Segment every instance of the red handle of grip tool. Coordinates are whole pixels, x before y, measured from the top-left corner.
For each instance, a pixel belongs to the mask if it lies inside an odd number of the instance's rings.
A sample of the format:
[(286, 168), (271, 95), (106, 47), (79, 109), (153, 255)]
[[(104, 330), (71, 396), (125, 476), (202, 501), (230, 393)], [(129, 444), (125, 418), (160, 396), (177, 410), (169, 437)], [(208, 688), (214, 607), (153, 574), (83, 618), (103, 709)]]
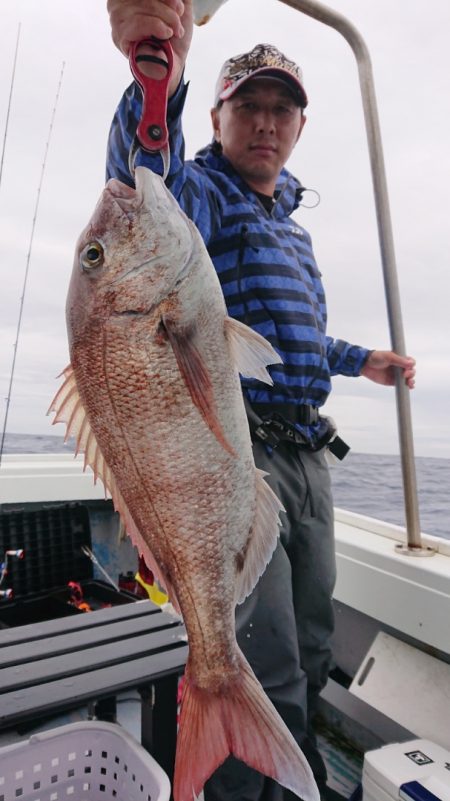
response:
[[(169, 136), (167, 125), (167, 114), (168, 88), (173, 66), (173, 52), (169, 41), (151, 38), (132, 43), (129, 57), (132, 74), (141, 88), (143, 96), (143, 103), (141, 116), (136, 133), (139, 142), (144, 149), (153, 152), (157, 152), (168, 146)], [(144, 74), (139, 67), (139, 61), (160, 64), (166, 72), (161, 79), (152, 78)], [(150, 49), (155, 50), (155, 56), (139, 53), (139, 49), (146, 44)], [(167, 62), (156, 55), (157, 50), (164, 52)]]

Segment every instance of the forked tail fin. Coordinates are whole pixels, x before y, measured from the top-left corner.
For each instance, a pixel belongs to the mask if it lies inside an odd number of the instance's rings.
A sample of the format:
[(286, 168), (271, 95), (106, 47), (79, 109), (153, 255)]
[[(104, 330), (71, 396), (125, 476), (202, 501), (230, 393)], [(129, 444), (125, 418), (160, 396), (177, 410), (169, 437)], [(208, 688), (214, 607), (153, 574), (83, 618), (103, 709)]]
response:
[(198, 796), (207, 780), (228, 755), (232, 754), (253, 768), (277, 781), (305, 801), (319, 801), (319, 793), (310, 768), (302, 752), (279, 715), (267, 697), (245, 658), (240, 654), (242, 664), (238, 681), (225, 692), (210, 693), (195, 686), (189, 681), (187, 669), (181, 708), (175, 769), (174, 788), (174, 801), (192, 801)]

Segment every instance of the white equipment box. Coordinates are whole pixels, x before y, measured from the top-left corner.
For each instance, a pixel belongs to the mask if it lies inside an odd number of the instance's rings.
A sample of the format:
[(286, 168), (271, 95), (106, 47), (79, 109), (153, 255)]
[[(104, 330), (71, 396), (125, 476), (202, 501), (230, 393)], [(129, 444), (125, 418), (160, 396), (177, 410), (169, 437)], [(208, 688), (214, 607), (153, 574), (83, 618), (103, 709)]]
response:
[(450, 801), (450, 752), (428, 740), (419, 739), (403, 743), (388, 745), (376, 750), (367, 752), (364, 757), (363, 780), (363, 801), (433, 801)]

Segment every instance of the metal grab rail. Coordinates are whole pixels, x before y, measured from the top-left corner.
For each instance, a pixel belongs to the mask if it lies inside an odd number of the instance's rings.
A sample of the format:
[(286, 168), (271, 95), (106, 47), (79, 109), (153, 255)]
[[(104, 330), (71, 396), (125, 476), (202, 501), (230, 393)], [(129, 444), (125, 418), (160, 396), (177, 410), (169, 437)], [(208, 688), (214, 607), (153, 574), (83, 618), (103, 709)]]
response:
[[(315, 0), (280, 0), (285, 4), (337, 30), (347, 40), (355, 55), (357, 62), (370, 158), (383, 272), (385, 293), (392, 349), (401, 355), (406, 355), (389, 203), (380, 128), (370, 56), (366, 44), (357, 29), (341, 14)], [(399, 551), (422, 555), (432, 552), (430, 548), (422, 548), (413, 443), (411, 411), (409, 393), (399, 368), (396, 378), (396, 401), (405, 508), (407, 536), (407, 546)]]

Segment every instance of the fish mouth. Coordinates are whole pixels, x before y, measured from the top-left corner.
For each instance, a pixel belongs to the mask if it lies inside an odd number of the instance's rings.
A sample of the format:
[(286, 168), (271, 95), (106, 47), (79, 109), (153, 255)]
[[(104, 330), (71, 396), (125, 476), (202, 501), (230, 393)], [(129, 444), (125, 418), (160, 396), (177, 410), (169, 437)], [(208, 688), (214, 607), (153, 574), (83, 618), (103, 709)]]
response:
[(119, 199), (130, 199), (134, 198), (136, 194), (136, 189), (122, 182), (115, 178), (111, 178), (108, 182), (105, 188), (114, 198)]
[(149, 209), (153, 208), (161, 210), (166, 208), (168, 204), (168, 191), (165, 186), (162, 178), (147, 168), (142, 166), (138, 166), (135, 171), (135, 188), (115, 178), (110, 178), (106, 185), (105, 190), (128, 218), (131, 212), (135, 212), (143, 206)]
[[(141, 280), (146, 283), (147, 289), (137, 297), (135, 285), (129, 300), (131, 308), (116, 309), (114, 313), (116, 317), (138, 318), (150, 316), (163, 300), (170, 295), (177, 292), (190, 273), (194, 239), (192, 232), (187, 221), (181, 221), (180, 225), (186, 227), (186, 232), (177, 234), (176, 219), (171, 232), (170, 224), (163, 235), (154, 237), (152, 241), (138, 243), (134, 257), (140, 261), (136, 264), (123, 265), (125, 271), (111, 279), (111, 287), (120, 291), (129, 282), (133, 285)], [(147, 167), (137, 166), (135, 173), (136, 189), (116, 179), (109, 179), (106, 189), (111, 200), (132, 224), (143, 207), (145, 213), (150, 215), (152, 225), (157, 226), (159, 218), (167, 218), (172, 213), (181, 214), (176, 200), (170, 194), (161, 177), (153, 173)], [(173, 244), (174, 235), (178, 237), (183, 260), (178, 261)], [(174, 250), (177, 273), (173, 268)], [(137, 235), (141, 238), (140, 228)]]
[(128, 220), (132, 220), (132, 215), (135, 214), (142, 202), (137, 204), (139, 197), (135, 188), (128, 185), (112, 177), (108, 182), (104, 190), (111, 198), (114, 204), (116, 204)]

